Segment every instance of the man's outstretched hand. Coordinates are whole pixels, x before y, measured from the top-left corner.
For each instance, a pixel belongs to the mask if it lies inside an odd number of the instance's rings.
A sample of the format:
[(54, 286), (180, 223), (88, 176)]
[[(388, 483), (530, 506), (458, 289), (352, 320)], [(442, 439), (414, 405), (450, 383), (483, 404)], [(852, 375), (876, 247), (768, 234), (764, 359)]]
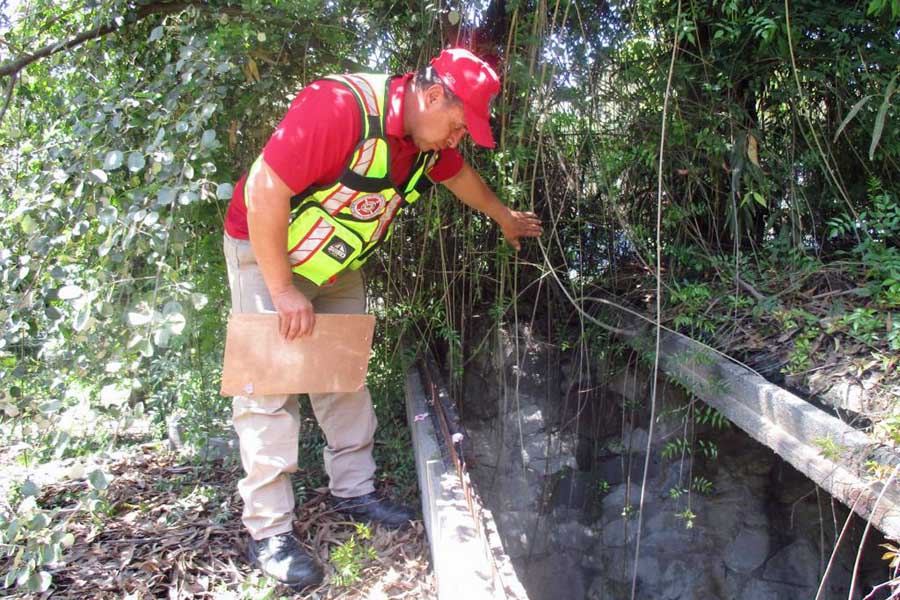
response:
[(518, 252), (521, 248), (520, 238), (525, 237), (539, 237), (542, 233), (542, 227), (541, 222), (535, 213), (529, 212), (523, 212), (510, 210), (508, 216), (501, 225), (501, 230), (506, 241)]
[(281, 292), (272, 294), (273, 304), (279, 316), (279, 331), (282, 337), (290, 341), (312, 333), (315, 323), (315, 313), (311, 303), (301, 291), (291, 285)]

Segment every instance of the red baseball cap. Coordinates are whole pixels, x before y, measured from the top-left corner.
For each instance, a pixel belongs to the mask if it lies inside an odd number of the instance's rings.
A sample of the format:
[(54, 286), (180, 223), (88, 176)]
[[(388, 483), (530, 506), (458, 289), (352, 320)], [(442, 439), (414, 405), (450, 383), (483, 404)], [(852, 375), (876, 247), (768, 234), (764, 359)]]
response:
[(452, 92), (461, 99), (464, 107), (464, 119), (469, 133), (475, 142), (484, 147), (492, 148), (496, 145), (489, 125), (490, 113), (490, 102), (500, 89), (499, 78), (493, 69), (485, 62), (467, 50), (460, 48), (450, 48), (442, 51), (436, 58), (432, 59), (431, 64), (437, 73)]

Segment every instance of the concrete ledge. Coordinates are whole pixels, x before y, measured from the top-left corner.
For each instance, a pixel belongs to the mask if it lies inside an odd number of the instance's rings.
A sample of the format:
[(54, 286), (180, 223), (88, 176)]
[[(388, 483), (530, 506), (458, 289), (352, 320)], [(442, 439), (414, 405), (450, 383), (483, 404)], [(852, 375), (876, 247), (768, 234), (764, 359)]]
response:
[(426, 398), (419, 374), (414, 367), (408, 372), (405, 392), (408, 421), (412, 436), (425, 525), (429, 540), (439, 600), (497, 600), (527, 600), (527, 595), (502, 550), (491, 513), (481, 507), (477, 521), (470, 510), (461, 479), (455, 469), (446, 468), (432, 419), (433, 408)]
[[(900, 456), (893, 450), (744, 367), (730, 361), (689, 338), (663, 331), (660, 342), (660, 365), (662, 370), (759, 442), (763, 443), (829, 493), (863, 517), (892, 539), (900, 539), (900, 490), (895, 479), (886, 490), (885, 483), (868, 475), (865, 463), (872, 460), (892, 469), (900, 463)], [(616, 311), (631, 331), (624, 336), (630, 344), (642, 351), (653, 348), (654, 330), (632, 315)]]

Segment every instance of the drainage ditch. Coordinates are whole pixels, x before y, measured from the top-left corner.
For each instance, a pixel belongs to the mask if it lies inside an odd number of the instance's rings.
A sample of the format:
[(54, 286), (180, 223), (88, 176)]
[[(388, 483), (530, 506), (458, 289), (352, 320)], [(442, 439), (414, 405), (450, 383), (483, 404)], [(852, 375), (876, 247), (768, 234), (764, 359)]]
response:
[[(650, 386), (648, 370), (625, 358), (585, 374), (584, 365), (568, 364), (557, 349), (536, 339), (525, 326), (518, 331), (494, 334), (493, 350), (468, 363), (458, 406), (466, 473), (479, 504), (499, 535), (504, 559), (531, 600), (564, 599), (620, 600), (632, 597), (650, 599), (877, 599), (891, 596), (887, 588), (870, 595), (872, 588), (889, 579), (887, 563), (882, 560), (884, 537), (872, 527), (864, 536), (866, 522), (765, 446), (723, 420), (672, 382), (661, 379), (657, 396), (657, 416), (648, 455)], [(681, 439), (692, 439), (689, 451)], [(639, 516), (642, 493), (644, 510)]]

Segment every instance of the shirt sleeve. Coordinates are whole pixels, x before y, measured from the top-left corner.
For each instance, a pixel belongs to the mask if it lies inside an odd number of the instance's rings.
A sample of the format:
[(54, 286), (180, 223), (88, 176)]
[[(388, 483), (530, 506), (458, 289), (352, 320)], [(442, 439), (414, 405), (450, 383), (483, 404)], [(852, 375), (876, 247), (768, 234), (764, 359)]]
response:
[(460, 153), (454, 148), (441, 150), (438, 160), (429, 171), (428, 175), (431, 180), (436, 183), (448, 180), (460, 172), (463, 164), (463, 159)]
[(361, 131), (360, 112), (357, 101), (350, 90), (336, 81), (320, 80), (305, 87), (295, 98), (286, 114), (263, 149), (264, 160), (296, 195), (311, 186), (330, 183), (339, 177), (358, 140)]

